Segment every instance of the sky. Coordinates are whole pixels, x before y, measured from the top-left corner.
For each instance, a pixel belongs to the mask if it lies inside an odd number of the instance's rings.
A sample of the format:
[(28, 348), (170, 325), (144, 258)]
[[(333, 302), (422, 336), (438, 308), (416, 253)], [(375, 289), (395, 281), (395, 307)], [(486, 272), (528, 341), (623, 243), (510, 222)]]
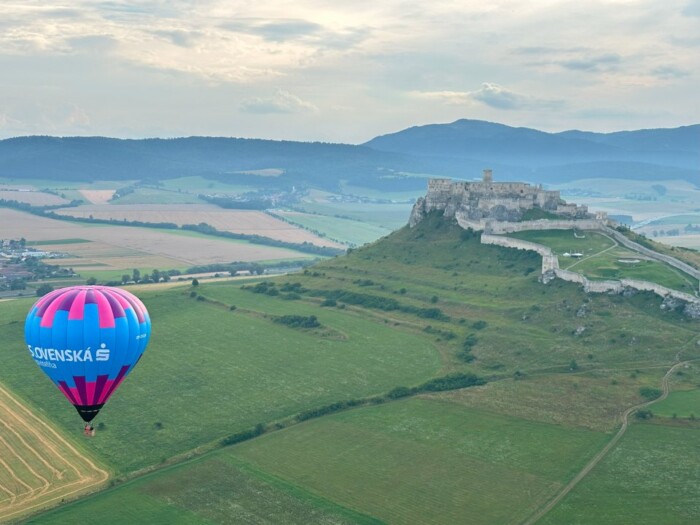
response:
[(0, 138), (28, 135), (97, 135), (128, 138), (204, 135), (329, 142), (362, 143), (379, 135), (418, 125), (476, 119), (552, 131), (579, 129), (603, 132), (643, 128), (672, 127), (700, 123), (700, 0), (491, 0), (432, 0), (274, 1), (224, 0), (86, 1), (62, 2), (0, 0)]

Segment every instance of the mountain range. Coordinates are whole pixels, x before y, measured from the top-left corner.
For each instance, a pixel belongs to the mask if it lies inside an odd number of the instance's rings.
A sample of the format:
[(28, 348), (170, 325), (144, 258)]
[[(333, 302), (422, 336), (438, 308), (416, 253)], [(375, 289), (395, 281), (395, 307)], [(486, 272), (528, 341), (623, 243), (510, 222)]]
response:
[[(101, 137), (64, 137), (34, 136), (11, 138), (0, 141), (0, 178), (17, 180), (32, 178), (85, 181), (106, 180), (158, 180), (195, 175), (247, 184), (278, 187), (302, 185), (337, 191), (343, 183), (389, 191), (423, 188), (425, 176), (471, 179), (478, 176), (483, 168), (493, 168), (498, 179), (523, 180), (535, 183), (555, 183), (584, 178), (619, 178), (643, 180), (683, 179), (700, 186), (700, 124), (675, 128), (598, 133), (575, 130), (553, 133), (477, 120), (462, 119), (451, 123), (418, 126), (378, 137), (360, 145), (213, 137), (193, 137), (170, 139), (121, 139)], [(281, 177), (258, 177), (250, 171), (273, 168), (283, 170)]]

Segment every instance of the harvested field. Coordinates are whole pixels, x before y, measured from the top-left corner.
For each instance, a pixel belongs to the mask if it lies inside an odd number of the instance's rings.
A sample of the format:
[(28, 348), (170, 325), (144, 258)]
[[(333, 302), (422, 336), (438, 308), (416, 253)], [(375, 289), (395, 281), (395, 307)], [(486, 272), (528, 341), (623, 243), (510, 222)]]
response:
[(79, 191), (82, 196), (89, 202), (96, 204), (106, 204), (112, 197), (114, 193), (115, 189), (99, 190), (80, 189)]
[[(265, 246), (239, 241), (179, 233), (174, 231), (120, 226), (80, 224), (41, 217), (6, 208), (0, 208), (0, 222), (3, 226), (3, 236), (11, 238), (25, 237), (28, 241), (45, 241), (78, 238), (92, 242), (54, 245), (42, 244), (43, 249), (64, 252), (74, 256), (80, 261), (71, 261), (77, 264), (110, 264), (113, 269), (144, 268), (176, 268), (187, 266), (238, 261), (256, 261), (301, 258), (310, 256), (292, 250)], [(67, 259), (54, 259), (55, 263), (65, 266), (70, 266)]]
[(68, 200), (56, 195), (39, 191), (4, 190), (0, 190), (0, 199), (9, 200), (13, 200), (35, 206), (55, 205), (68, 204)]
[(37, 416), (4, 387), (0, 386), (0, 521), (10, 520), (45, 507), (50, 507), (66, 499), (72, 499), (81, 493), (96, 489), (108, 479), (108, 473), (93, 462), (49, 425)]
[(288, 242), (300, 243), (307, 242), (320, 246), (342, 247), (338, 243), (325, 239), (303, 229), (275, 218), (261, 211), (247, 210), (231, 210), (205, 204), (126, 204), (124, 205), (89, 205), (60, 210), (56, 212), (68, 216), (86, 218), (91, 216), (98, 219), (108, 219), (162, 223), (173, 223), (178, 225), (206, 223), (219, 230), (250, 235), (258, 235)]

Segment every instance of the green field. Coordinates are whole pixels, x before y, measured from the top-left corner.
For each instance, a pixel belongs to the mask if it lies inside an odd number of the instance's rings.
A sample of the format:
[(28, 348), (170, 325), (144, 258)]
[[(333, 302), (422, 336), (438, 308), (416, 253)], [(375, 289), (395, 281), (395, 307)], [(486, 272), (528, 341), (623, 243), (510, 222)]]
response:
[(390, 229), (374, 225), (366, 222), (322, 215), (302, 213), (288, 213), (280, 212), (280, 215), (284, 216), (286, 220), (294, 224), (297, 224), (304, 228), (324, 234), (328, 238), (355, 245), (362, 245), (369, 242), (372, 242), (381, 237), (390, 233)]
[(599, 233), (590, 231), (578, 231), (575, 235), (573, 230), (543, 230), (541, 231), (527, 231), (510, 233), (509, 236), (544, 245), (552, 249), (556, 254), (560, 255), (566, 252), (578, 252), (582, 253), (586, 256), (594, 254), (613, 247), (616, 243), (609, 237)]
[[(232, 311), (217, 304), (196, 300), (179, 288), (170, 291), (139, 293), (154, 317), (153, 342), (138, 367), (98, 418), (108, 428), (89, 446), (118, 472), (126, 472), (158, 463), (174, 455), (261, 423), (269, 422), (306, 409), (340, 400), (383, 393), (398, 385), (419, 383), (434, 374), (439, 366), (438, 356), (427, 338), (399, 332), (374, 321), (316, 307), (318, 318), (331, 332), (327, 335), (292, 329), (253, 313)], [(53, 416), (68, 430), (79, 426), (71, 407), (22, 350), (22, 323), (30, 302), (19, 300), (1, 304), (0, 346), (6, 369), (14, 372), (3, 378), (8, 385)], [(285, 301), (286, 313), (294, 313), (298, 308), (293, 302)], [(206, 293), (207, 286), (199, 286), (199, 293)], [(236, 291), (247, 298), (250, 292)]]
[(138, 187), (135, 191), (110, 202), (117, 204), (201, 204), (203, 201), (196, 196), (188, 193), (184, 193), (171, 190), (164, 190), (148, 187)]
[(700, 427), (685, 428), (648, 424), (637, 424), (632, 426), (619, 444), (586, 479), (548, 515), (541, 520), (541, 524), (618, 524), (623, 523), (646, 524), (697, 524), (700, 516), (700, 501), (697, 496), (700, 491)]
[(300, 211), (332, 217), (337, 217), (366, 223), (390, 230), (394, 230), (403, 226), (407, 223), (412, 204), (381, 204), (357, 202), (302, 202), (295, 208)]
[[(316, 420), (222, 451), (209, 458), (149, 478), (50, 515), (36, 523), (69, 523), (82, 514), (99, 515), (125, 500), (137, 500), (140, 493), (146, 501), (134, 504), (150, 522), (165, 522), (175, 507), (181, 509), (186, 520), (194, 513), (216, 522), (257, 523), (256, 519), (262, 512), (269, 523), (502, 523), (522, 519), (543, 502), (610, 437), (606, 434), (484, 413), (452, 403), (415, 399), (338, 414), (321, 420)], [(282, 509), (287, 517), (278, 521), (274, 519)]]
[(231, 184), (216, 180), (207, 179), (203, 177), (192, 176), (165, 180), (161, 181), (163, 188), (168, 190), (188, 193), (193, 194), (218, 192), (216, 193), (235, 194), (256, 191), (256, 187), (237, 184)]
[(670, 393), (666, 399), (654, 405), (653, 410), (654, 414), (665, 417), (691, 418), (700, 418), (700, 390), (684, 390)]
[[(276, 522), (303, 523), (503, 523), (523, 520), (557, 493), (613, 435), (625, 410), (643, 401), (640, 387), (660, 388), (662, 376), (676, 361), (700, 356), (697, 322), (660, 308), (662, 299), (648, 292), (629, 297), (585, 293), (578, 285), (557, 280), (545, 285), (538, 282), (540, 258), (536, 253), (482, 245), (478, 236), (431, 216), (416, 227), (400, 229), (386, 239), (323, 262), (301, 273), (264, 280), (276, 284), (254, 287), (264, 279), (166, 287), (133, 288), (150, 310), (154, 327), (152, 344), (141, 363), (96, 420), (107, 425), (85, 446), (121, 477), (143, 467), (170, 464), (172, 456), (197, 449), (214, 451), (192, 462), (153, 473), (45, 516), (43, 523), (73, 523), (79, 516), (108, 514), (113, 523), (129, 523), (138, 515), (151, 522), (247, 523)], [(0, 378), (66, 430), (80, 429), (76, 414), (22, 352), (22, 321), (31, 301), (0, 302), (0, 350), (5, 358)], [(471, 372), (489, 381), (483, 386), (396, 400), (385, 395), (397, 386), (413, 387), (439, 375)], [(297, 424), (294, 414), (338, 401), (370, 396), (384, 396), (361, 406)], [(215, 450), (220, 439), (258, 424), (268, 424), (263, 435), (238, 445)], [(275, 323), (275, 315), (317, 316), (321, 327), (302, 330)], [(688, 371), (673, 384), (692, 389), (698, 379)], [(685, 496), (665, 493), (667, 505), (683, 505)], [(126, 502), (133, 502), (134, 514), (115, 512)], [(608, 494), (599, 495), (606, 505), (616, 504)], [(693, 485), (692, 473), (677, 471)], [(566, 514), (557, 523), (571, 523)]]

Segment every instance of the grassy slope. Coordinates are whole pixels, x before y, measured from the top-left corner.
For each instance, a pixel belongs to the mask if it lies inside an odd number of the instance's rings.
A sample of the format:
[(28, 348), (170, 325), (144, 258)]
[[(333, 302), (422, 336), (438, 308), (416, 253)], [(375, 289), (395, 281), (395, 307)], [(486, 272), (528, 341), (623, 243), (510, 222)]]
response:
[[(305, 291), (303, 301), (289, 301), (239, 290), (233, 284), (199, 287), (206, 297), (240, 308), (235, 312), (194, 301), (188, 303), (189, 315), (170, 317), (188, 301), (171, 292), (145, 298), (151, 310), (163, 312), (171, 326), (184, 325), (160, 343), (167, 353), (196, 329), (217, 341), (211, 322), (246, 317), (246, 327), (272, 334), (275, 326), (261, 318), (262, 312), (312, 314), (334, 329), (334, 336), (361, 320), (360, 331), (383, 329), (404, 338), (387, 344), (384, 351), (359, 346), (350, 362), (333, 361), (340, 378), (350, 366), (396, 352), (386, 366), (404, 366), (413, 372), (394, 371), (389, 379), (365, 378), (367, 391), (387, 391), (375, 382), (414, 384), (436, 364), (433, 353), (417, 353), (407, 361), (405, 351), (433, 344), (442, 357), (442, 371), (472, 371), (501, 381), (476, 389), (430, 396), (432, 400), (413, 400), (348, 412), (310, 422), (219, 452), (209, 458), (228, 458), (239, 469), (317, 508), (349, 507), (360, 513), (399, 522), (407, 518), (400, 501), (429, 517), (429, 509), (446, 520), (484, 501), (502, 501), (512, 497), (514, 503), (484, 513), (485, 521), (502, 522), (506, 516), (523, 517), (526, 501), (539, 503), (554, 493), (609, 436), (622, 409), (641, 401), (640, 386), (655, 386), (678, 352), (686, 358), (697, 352), (697, 325), (659, 309), (660, 299), (643, 293), (631, 298), (602, 295), (588, 297), (575, 285), (556, 281), (545, 287), (536, 281), (537, 255), (483, 245), (455, 227), (431, 218), (418, 228), (401, 230), (386, 240), (322, 264), (304, 274), (277, 279), (279, 284), (289, 280), (315, 291), (343, 289), (397, 300), (406, 305), (440, 308), (450, 320), (425, 319), (406, 312), (378, 310), (351, 305), (341, 308), (319, 308), (321, 298)], [(191, 470), (185, 465), (180, 475), (168, 470), (153, 477), (161, 504), (176, 505), (218, 522), (196, 497), (184, 503), (178, 495)], [(66, 520), (94, 508), (110, 509), (119, 504), (121, 491), (135, 491), (131, 485), (65, 509)], [(326, 361), (299, 377), (299, 389), (289, 394), (320, 400), (316, 376), (335, 369)], [(142, 448), (144, 439), (160, 439), (152, 427), (152, 417), (128, 427), (131, 448)], [(269, 402), (270, 385), (242, 388), (248, 395), (246, 407), (256, 408)], [(467, 365), (456, 356), (465, 337), (473, 332), (479, 340), (472, 350), (477, 359)], [(187, 415), (176, 411), (181, 420), (168, 421), (163, 432), (182, 428), (183, 440), (201, 429), (187, 425)], [(197, 368), (217, 377), (220, 353), (210, 359), (203, 355)], [(203, 384), (194, 384), (173, 402), (178, 405), (207, 391)], [(262, 512), (268, 499), (244, 496), (241, 505)], [(212, 503), (212, 509), (230, 509), (239, 504), (235, 494)], [(126, 391), (109, 406), (114, 413), (128, 411)], [(198, 327), (185, 324), (192, 311), (205, 310)], [(146, 394), (167, 386), (138, 379)], [(279, 361), (285, 353), (274, 352), (275, 370), (286, 370), (290, 361)], [(160, 360), (173, 374), (183, 370), (177, 360)], [(327, 345), (324, 338), (308, 336), (310, 345)], [(258, 383), (267, 376), (256, 371), (249, 381)], [(217, 488), (223, 476), (215, 474), (210, 485)], [(218, 416), (216, 427), (233, 424)], [(524, 379), (511, 380), (516, 370), (524, 374)], [(151, 374), (144, 359), (142, 374)], [(582, 335), (573, 334), (579, 326), (585, 329)], [(529, 486), (537, 495), (522, 493)], [(471, 436), (470, 424), (480, 432)], [(569, 370), (574, 359), (579, 369)], [(385, 488), (392, 497), (381, 497)], [(432, 474), (423, 480), (423, 470)]]
[[(151, 312), (154, 326), (152, 343), (142, 361), (97, 419), (108, 427), (98, 439), (88, 444), (118, 472), (125, 472), (147, 466), (261, 422), (266, 422), (334, 401), (384, 392), (399, 384), (419, 383), (432, 375), (439, 367), (438, 357), (428, 339), (393, 330), (373, 321), (317, 308), (319, 320), (333, 331), (327, 336), (292, 329), (256, 315), (230, 311), (219, 305), (195, 300), (178, 288), (164, 292), (139, 294)], [(13, 370), (2, 379), (69, 429), (79, 425), (73, 410), (40, 372), (22, 349), (22, 321), (30, 303), (25, 300), (0, 304), (3, 314), (0, 329), (0, 350), (4, 355), (5, 370)], [(297, 306), (287, 301), (282, 304), (284, 313), (296, 313)], [(163, 429), (155, 430), (155, 423), (160, 423)], [(200, 293), (206, 293), (206, 287), (200, 286)], [(248, 297), (250, 292), (236, 291)]]

